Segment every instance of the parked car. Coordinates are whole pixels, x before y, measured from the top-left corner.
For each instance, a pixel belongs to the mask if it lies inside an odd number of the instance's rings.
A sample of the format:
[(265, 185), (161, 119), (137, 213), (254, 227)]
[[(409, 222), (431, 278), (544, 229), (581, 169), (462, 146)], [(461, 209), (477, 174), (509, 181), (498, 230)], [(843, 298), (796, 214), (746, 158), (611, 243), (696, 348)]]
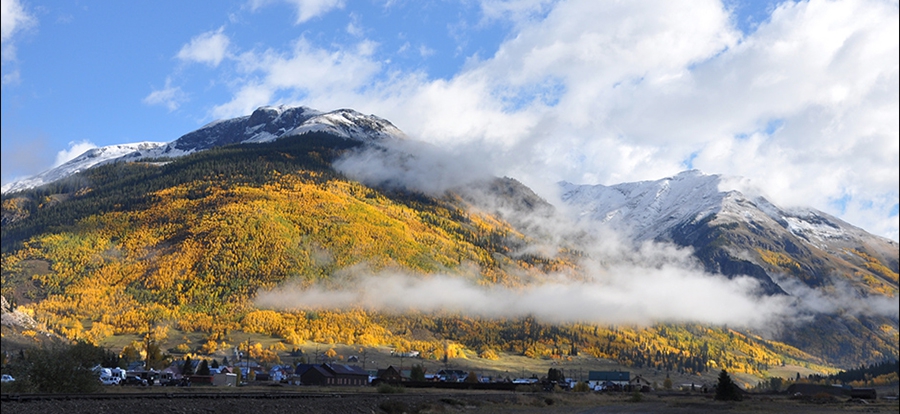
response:
[(147, 386), (149, 382), (145, 379), (144, 379), (137, 376), (128, 375), (124, 380), (119, 383), (122, 385), (136, 385)]
[(15, 378), (10, 375), (6, 374), (2, 374), (2, 382), (5, 383), (10, 382), (14, 382), (15, 380)]
[(177, 379), (172, 378), (170, 379), (162, 380), (160, 385), (167, 386), (182, 386), (182, 387), (191, 385), (190, 380), (189, 378), (185, 378)]

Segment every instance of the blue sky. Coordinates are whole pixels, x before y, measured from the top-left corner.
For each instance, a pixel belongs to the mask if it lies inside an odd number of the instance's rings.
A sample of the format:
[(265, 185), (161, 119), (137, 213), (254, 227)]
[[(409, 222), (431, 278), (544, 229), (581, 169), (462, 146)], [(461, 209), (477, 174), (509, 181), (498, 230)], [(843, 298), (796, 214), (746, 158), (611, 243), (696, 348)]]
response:
[(686, 168), (747, 177), (779, 205), (811, 205), (879, 235), (898, 240), (898, 187), (900, 183), (898, 120), (898, 1), (867, 0), (791, 2), (734, 0), (689, 2), (653, 1), (627, 2), (519, 0), (404, 1), (400, 0), (321, 0), (161, 1), (145, 2), (2, 0), (2, 184), (46, 170), (92, 147), (142, 141), (169, 142), (215, 119), (244, 115), (261, 105), (300, 104), (323, 110), (350, 108), (388, 118), (413, 138), (438, 145), (457, 156), (478, 160), (495, 174), (513, 176), (548, 196), (558, 180), (587, 184), (659, 179)]

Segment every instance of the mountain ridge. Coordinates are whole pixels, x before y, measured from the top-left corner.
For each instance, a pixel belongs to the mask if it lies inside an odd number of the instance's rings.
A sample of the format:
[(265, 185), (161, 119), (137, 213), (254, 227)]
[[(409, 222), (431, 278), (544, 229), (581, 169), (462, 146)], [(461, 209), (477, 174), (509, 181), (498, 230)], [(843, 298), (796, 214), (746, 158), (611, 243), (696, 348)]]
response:
[(6, 184), (2, 188), (2, 194), (25, 190), (57, 181), (90, 168), (107, 163), (120, 161), (131, 162), (149, 159), (176, 158), (198, 151), (239, 143), (262, 143), (285, 137), (312, 132), (327, 132), (343, 138), (374, 142), (385, 139), (405, 139), (405, 134), (388, 121), (373, 115), (364, 115), (351, 109), (340, 109), (324, 113), (304, 106), (261, 106), (250, 115), (235, 118), (213, 121), (168, 143), (158, 142), (146, 142), (111, 145), (91, 149), (67, 162), (31, 177)]
[[(534, 286), (614, 289), (615, 274), (584, 275), (580, 262), (589, 255), (578, 237), (544, 240), (539, 232), (529, 232), (530, 214), (554, 220), (553, 206), (513, 179), (495, 179), (477, 186), (478, 195), (452, 192), (433, 196), (397, 187), (381, 188), (356, 182), (335, 169), (334, 162), (346, 153), (391, 139), (403, 139), (388, 122), (344, 110), (321, 114), (315, 110), (264, 107), (245, 117), (211, 123), (168, 144), (99, 165), (44, 187), (3, 194), (4, 297), (41, 315), (49, 328), (64, 335), (96, 340), (140, 329), (141, 318), (154, 317), (175, 321), (180, 330), (206, 332), (215, 343), (237, 326), (275, 336), (291, 343), (307, 340), (409, 344), (376, 321), (393, 319), (366, 313), (353, 323), (343, 319), (355, 313), (328, 313), (330, 319), (346, 322), (360, 333), (324, 334), (304, 331), (318, 315), (312, 311), (257, 309), (252, 300), (256, 291), (296, 284), (302, 288), (352, 288), (355, 273), (415, 285), (417, 278), (393, 278), (383, 272), (409, 272), (438, 284), (449, 281), (435, 271), (491, 288), (494, 295)], [(684, 247), (708, 272), (689, 279), (719, 284), (718, 275), (755, 278), (764, 289), (748, 299), (806, 301), (803, 293), (832, 294), (845, 282), (854, 292), (897, 300), (897, 262), (894, 244), (822, 236), (832, 251), (814, 246), (821, 231), (843, 223), (822, 215), (794, 216), (780, 214), (778, 208), (737, 192), (722, 192), (711, 177), (694, 170), (665, 180), (592, 188), (612, 195), (583, 195), (602, 219), (628, 216), (623, 208), (611, 216), (609, 206), (627, 207), (648, 225), (634, 242), (649, 241)], [(789, 357), (815, 364), (825, 361), (853, 366), (864, 360), (897, 354), (897, 317), (847, 314), (835, 309), (814, 313), (829, 328), (824, 332), (811, 323), (792, 330), (790, 344), (802, 344), (803, 349), (763, 351), (764, 340), (742, 332), (743, 346), (755, 349), (738, 356), (700, 349), (701, 338), (723, 345), (727, 328), (653, 327), (637, 335), (679, 330), (678, 350), (693, 370), (730, 363), (754, 372)], [(524, 319), (532, 327), (518, 333), (517, 321), (472, 323), (503, 330), (502, 341), (487, 328), (468, 327), (466, 318), (420, 316), (424, 319), (406, 324), (428, 326), (436, 333), (482, 352), (501, 350), (536, 356), (557, 355), (560, 344), (590, 350), (591, 354), (645, 364), (643, 342), (624, 339), (632, 333), (568, 325), (563, 329)], [(163, 148), (184, 153), (166, 160), (146, 154)], [(440, 341), (416, 344), (436, 357), (442, 353)], [(640, 266), (636, 276), (666, 268), (665, 264)], [(707, 199), (704, 203), (663, 202), (667, 195), (679, 200)], [(824, 334), (842, 346), (836, 349), (820, 339)], [(592, 223), (590, 212), (581, 215), (583, 228)], [(716, 203), (728, 203), (734, 211), (716, 210)], [(629, 344), (627, 355), (611, 342)], [(611, 276), (590, 286), (590, 277)], [(677, 186), (697, 180), (705, 185)]]
[[(717, 228), (728, 227), (733, 235), (739, 227), (757, 239), (754, 246), (735, 239), (725, 243), (732, 246), (718, 246), (712, 254), (735, 256), (744, 254), (734, 249), (749, 250), (753, 247), (805, 256), (816, 256), (813, 251), (823, 254), (845, 256), (848, 250), (862, 249), (892, 267), (896, 274), (898, 242), (872, 234), (816, 209), (800, 207), (781, 209), (770, 202), (756, 190), (749, 197), (735, 187), (736, 179), (716, 174), (708, 175), (695, 169), (662, 179), (606, 186), (559, 183), (563, 191), (562, 200), (570, 207), (575, 208), (579, 223), (590, 226), (609, 227), (629, 235), (630, 239), (640, 242), (649, 240), (675, 243), (682, 246), (692, 246), (701, 251), (713, 241), (723, 243), (721, 238), (713, 237), (705, 244), (697, 241)], [(752, 260), (735, 259), (727, 263), (709, 256), (705, 263), (708, 270), (732, 276), (748, 272), (762, 281), (769, 293), (784, 293), (772, 279), (780, 268), (768, 265), (758, 252)], [(819, 283), (828, 278), (827, 269), (842, 268), (837, 263), (824, 266), (803, 262), (803, 271), (811, 273)], [(722, 270), (723, 265), (736, 264), (737, 271)]]

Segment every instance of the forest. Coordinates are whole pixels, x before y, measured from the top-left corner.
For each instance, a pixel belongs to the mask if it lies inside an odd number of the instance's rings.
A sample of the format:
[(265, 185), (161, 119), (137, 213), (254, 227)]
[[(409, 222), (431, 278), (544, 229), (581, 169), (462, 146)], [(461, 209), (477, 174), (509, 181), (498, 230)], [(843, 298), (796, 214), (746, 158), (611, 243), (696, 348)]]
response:
[[(122, 350), (123, 356), (148, 352), (145, 344), (188, 333), (203, 333), (205, 341), (179, 344), (172, 353), (210, 355), (234, 345), (231, 332), (249, 332), (279, 338), (279, 345), (265, 348), (255, 343), (254, 353), (262, 360), (277, 364), (279, 352), (305, 342), (392, 347), (400, 351), (414, 350), (431, 359), (455, 358), (470, 349), (481, 358), (494, 359), (505, 353), (537, 358), (564, 358), (581, 354), (614, 360), (624, 365), (683, 373), (700, 373), (718, 369), (763, 375), (772, 367), (791, 363), (833, 373), (830, 361), (785, 344), (725, 327), (684, 324), (658, 324), (651, 326), (601, 326), (585, 323), (552, 324), (531, 317), (488, 319), (448, 313), (387, 314), (357, 309), (262, 309), (253, 304), (256, 293), (288, 284), (300, 286), (331, 282), (342, 269), (363, 267), (370, 271), (398, 269), (421, 275), (478, 268), (477, 284), (517, 287), (548, 271), (576, 270), (577, 245), (548, 256), (512, 254), (533, 241), (502, 218), (472, 208), (460, 197), (451, 193), (439, 198), (407, 190), (370, 188), (343, 176), (331, 167), (331, 161), (360, 144), (325, 134), (312, 133), (267, 144), (232, 145), (176, 159), (103, 165), (41, 188), (3, 196), (2, 257), (2, 294), (20, 311), (34, 317), (44, 329), (68, 338), (98, 345), (118, 335), (140, 335), (146, 339)], [(882, 338), (861, 336), (857, 358), (884, 360)]]

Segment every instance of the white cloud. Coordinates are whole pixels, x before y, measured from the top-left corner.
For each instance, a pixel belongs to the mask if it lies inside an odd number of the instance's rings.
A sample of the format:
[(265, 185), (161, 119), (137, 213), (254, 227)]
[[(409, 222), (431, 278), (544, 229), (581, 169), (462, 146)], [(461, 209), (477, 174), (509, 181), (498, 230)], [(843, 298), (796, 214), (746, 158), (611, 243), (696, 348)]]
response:
[(230, 42), (229, 37), (223, 33), (225, 27), (221, 27), (217, 30), (203, 33), (191, 39), (190, 43), (184, 45), (178, 53), (176, 58), (186, 61), (204, 63), (214, 67), (218, 66), (227, 55)]
[[(324, 15), (334, 9), (339, 9), (344, 7), (344, 0), (280, 0), (294, 6), (297, 10), (296, 24), (300, 24), (318, 16)], [(252, 9), (258, 8), (270, 3), (276, 2), (276, 0), (251, 0), (250, 4)]]
[(293, 50), (286, 53), (280, 53), (271, 49), (261, 52), (249, 51), (237, 56), (239, 63), (238, 70), (251, 80), (241, 85), (230, 102), (215, 107), (212, 112), (213, 116), (219, 118), (243, 115), (251, 112), (259, 106), (268, 104), (278, 91), (288, 91), (292, 97), (287, 100), (295, 100), (312, 98), (320, 102), (328, 100), (328, 104), (319, 107), (348, 107), (347, 102), (341, 103), (347, 95), (355, 95), (360, 88), (366, 87), (380, 70), (381, 64), (372, 59), (372, 54), (377, 45), (371, 41), (363, 40), (347, 49), (327, 50), (315, 47), (303, 37), (294, 42)]
[(546, 322), (584, 322), (608, 324), (634, 324), (645, 325), (657, 322), (697, 322), (763, 328), (779, 311), (785, 311), (785, 298), (755, 297), (748, 293), (755, 285), (748, 280), (730, 281), (715, 276), (695, 277), (679, 269), (667, 269), (653, 274), (643, 274), (631, 284), (611, 285), (604, 283), (546, 283), (522, 288), (484, 287), (460, 277), (436, 276), (429, 277), (388, 274), (373, 275), (354, 281), (353, 287), (337, 290), (316, 287), (304, 290), (283, 290), (261, 293), (256, 305), (266, 307), (319, 309), (342, 309), (360, 307), (370, 310), (393, 312), (445, 312), (482, 317), (521, 317), (532, 315)]
[[(32, 27), (38, 22), (33, 16), (26, 11), (22, 3), (17, 0), (0, 0), (0, 59), (4, 62), (16, 61), (16, 47), (13, 41), (15, 34)], [(17, 82), (19, 78), (19, 73), (16, 69), (3, 74), (3, 85)]]
[(10, 40), (15, 33), (21, 30), (28, 28), (36, 22), (33, 16), (29, 14), (18, 0), (0, 0), (0, 40), (4, 43)]
[(69, 143), (69, 148), (62, 150), (57, 153), (55, 162), (53, 167), (59, 166), (71, 160), (89, 150), (98, 147), (93, 143), (87, 140), (83, 140), (77, 142), (73, 141)]
[[(670, 1), (626, 2), (554, 1), (482, 1), (482, 15), (490, 23), (509, 11), (514, 27), (492, 57), (473, 56), (453, 78), (432, 79), (425, 72), (398, 70), (365, 38), (359, 45), (320, 45), (301, 37), (291, 50), (250, 51), (238, 56), (239, 67), (231, 101), (213, 109), (215, 117), (245, 115), (260, 105), (298, 102), (325, 110), (346, 106), (388, 118), (411, 136), (474, 158), (502, 175), (509, 175), (540, 191), (553, 188), (556, 181), (611, 184), (669, 176), (687, 168), (687, 163), (706, 172), (746, 176), (765, 189), (774, 202), (788, 206), (799, 203), (818, 208), (882, 235), (898, 240), (898, 216), (890, 213), (898, 201), (898, 122), (898, 49), (898, 7), (895, 0), (868, 0), (784, 2), (773, 10), (771, 17), (746, 36), (737, 29), (727, 7), (715, 0), (692, 2), (690, 6)], [(391, 53), (409, 53), (410, 44)]]
[(143, 103), (150, 105), (163, 105), (167, 107), (169, 111), (173, 111), (177, 109), (181, 103), (187, 100), (186, 94), (178, 87), (171, 86), (171, 79), (167, 78), (166, 83), (164, 88), (160, 90), (155, 90), (143, 99)]

